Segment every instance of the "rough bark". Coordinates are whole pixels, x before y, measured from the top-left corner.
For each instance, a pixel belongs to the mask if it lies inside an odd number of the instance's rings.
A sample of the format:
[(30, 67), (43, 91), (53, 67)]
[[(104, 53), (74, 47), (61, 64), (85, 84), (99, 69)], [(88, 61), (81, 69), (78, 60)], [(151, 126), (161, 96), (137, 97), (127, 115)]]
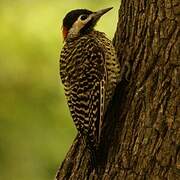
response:
[(128, 62), (131, 68), (129, 83), (124, 80), (117, 87), (116, 92), (106, 115), (105, 125), (103, 129), (102, 141), (99, 156), (98, 172), (91, 172), (89, 154), (82, 144), (81, 139), (77, 137), (74, 142), (60, 168), (57, 174), (56, 180), (73, 180), (98, 179), (109, 180), (146, 179), (160, 180), (169, 179), (180, 179), (180, 97), (180, 76), (179, 67), (180, 63), (179, 53), (180, 43), (179, 39), (180, 19), (180, 0), (122, 0), (119, 12), (119, 20), (116, 33), (113, 41), (116, 48), (119, 60), (122, 66)]

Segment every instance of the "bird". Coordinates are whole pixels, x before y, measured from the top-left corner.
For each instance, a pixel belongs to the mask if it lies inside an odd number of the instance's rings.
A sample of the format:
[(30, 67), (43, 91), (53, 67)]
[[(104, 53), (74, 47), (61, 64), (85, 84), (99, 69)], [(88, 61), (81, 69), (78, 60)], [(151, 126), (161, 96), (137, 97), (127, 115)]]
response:
[(62, 83), (64, 87), (65, 94), (71, 115), (78, 132), (82, 138), (85, 145), (90, 151), (93, 157), (91, 161), (96, 161), (96, 153), (101, 140), (101, 133), (105, 115), (108, 105), (112, 98), (116, 87), (120, 80), (120, 65), (117, 58), (114, 46), (111, 41), (107, 38), (105, 33), (95, 30), (95, 26), (101, 17), (106, 13), (112, 9), (112, 7), (96, 11), (92, 11), (87, 9), (78, 9), (72, 10), (65, 15), (62, 25), (62, 31), (64, 44), (60, 54), (60, 75)]

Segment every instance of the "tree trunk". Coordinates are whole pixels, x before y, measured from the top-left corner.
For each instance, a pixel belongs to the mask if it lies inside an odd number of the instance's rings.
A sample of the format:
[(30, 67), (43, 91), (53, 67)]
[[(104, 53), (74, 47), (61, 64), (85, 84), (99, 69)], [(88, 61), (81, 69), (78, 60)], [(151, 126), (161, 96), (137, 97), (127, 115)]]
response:
[(98, 172), (91, 172), (89, 152), (84, 147), (80, 138), (76, 138), (57, 174), (56, 180), (84, 180), (88, 179), (119, 180), (135, 179), (170, 180), (180, 179), (180, 110), (178, 106), (180, 103), (180, 91), (179, 86), (180, 82), (179, 61), (179, 53), (180, 43), (179, 39), (180, 19), (180, 0), (122, 0), (119, 12), (119, 21), (113, 42), (115, 46), (121, 66), (128, 63), (130, 66), (130, 73), (128, 82), (123, 78), (117, 88), (113, 99), (109, 106), (106, 116), (105, 123), (102, 134), (102, 141), (100, 146)]

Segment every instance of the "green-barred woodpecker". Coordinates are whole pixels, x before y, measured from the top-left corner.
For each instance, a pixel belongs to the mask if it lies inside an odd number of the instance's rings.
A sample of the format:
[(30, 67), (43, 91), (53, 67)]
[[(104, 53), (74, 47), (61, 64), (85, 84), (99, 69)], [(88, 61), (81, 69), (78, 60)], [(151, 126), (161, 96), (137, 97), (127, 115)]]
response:
[(116, 87), (120, 79), (120, 66), (116, 56), (116, 53), (111, 41), (106, 37), (105, 33), (94, 30), (94, 27), (101, 17), (103, 15), (113, 8), (112, 7), (93, 12), (86, 9), (78, 9), (70, 11), (63, 19), (63, 26), (62, 26), (64, 42), (60, 57), (60, 74), (62, 82), (64, 86), (65, 94), (72, 117), (76, 127), (80, 135), (83, 139), (86, 145), (92, 154), (93, 158), (97, 158), (95, 156), (101, 137), (101, 132), (105, 114), (110, 100), (111, 100)]

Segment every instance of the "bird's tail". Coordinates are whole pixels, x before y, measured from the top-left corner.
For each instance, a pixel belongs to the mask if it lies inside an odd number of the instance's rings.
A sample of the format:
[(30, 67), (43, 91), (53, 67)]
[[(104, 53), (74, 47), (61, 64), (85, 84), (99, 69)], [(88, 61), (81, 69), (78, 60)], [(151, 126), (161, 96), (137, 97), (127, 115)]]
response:
[(94, 143), (93, 145), (92, 142), (88, 142), (87, 141), (86, 146), (88, 150), (90, 155), (90, 160), (92, 172), (95, 168), (95, 171), (97, 171), (98, 165), (98, 153), (97, 148)]

